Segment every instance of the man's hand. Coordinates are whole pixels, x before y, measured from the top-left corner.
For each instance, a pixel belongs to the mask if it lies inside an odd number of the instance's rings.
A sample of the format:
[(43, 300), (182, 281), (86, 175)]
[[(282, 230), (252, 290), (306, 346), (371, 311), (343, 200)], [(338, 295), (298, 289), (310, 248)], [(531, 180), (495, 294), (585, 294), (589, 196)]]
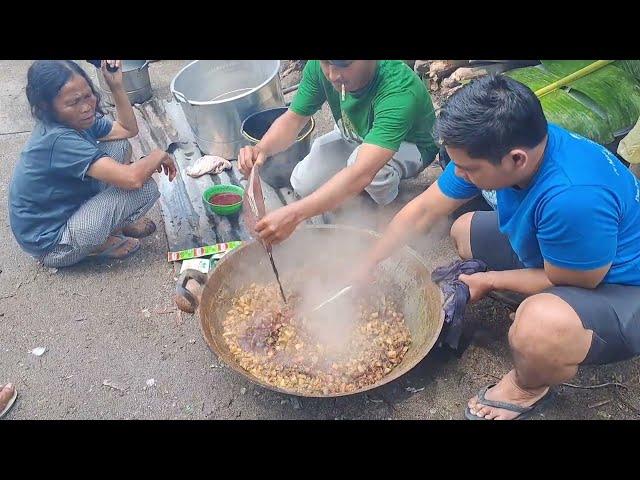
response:
[[(112, 92), (118, 88), (123, 88), (123, 81), (122, 64), (121, 60), (102, 60), (101, 67), (101, 71), (104, 77), (107, 84)], [(107, 70), (107, 65), (114, 67), (114, 66), (118, 67), (118, 70), (112, 73)]]
[(494, 290), (494, 285), (491, 273), (493, 272), (480, 272), (470, 275), (462, 274), (457, 278), (468, 286), (470, 291), (470, 303), (474, 303), (480, 300), (486, 296), (492, 291)]
[(165, 154), (161, 163), (158, 167), (157, 170), (158, 173), (162, 173), (164, 171), (165, 175), (167, 175), (170, 182), (174, 179), (177, 173), (177, 169), (175, 163), (173, 159), (169, 154), (165, 152)]
[(366, 260), (356, 266), (356, 268), (347, 274), (348, 284), (353, 285), (355, 292), (359, 295), (365, 293), (375, 281), (375, 277), (374, 273), (378, 265)]
[(267, 156), (258, 147), (254, 146), (244, 146), (240, 151), (238, 155), (238, 165), (239, 169), (246, 179), (249, 175), (254, 165), (256, 164), (261, 166), (264, 162)]
[(268, 214), (257, 223), (256, 230), (262, 240), (267, 244), (276, 244), (281, 242), (288, 238), (293, 232), (297, 226), (303, 219), (298, 213), (295, 202), (293, 204), (282, 207)]

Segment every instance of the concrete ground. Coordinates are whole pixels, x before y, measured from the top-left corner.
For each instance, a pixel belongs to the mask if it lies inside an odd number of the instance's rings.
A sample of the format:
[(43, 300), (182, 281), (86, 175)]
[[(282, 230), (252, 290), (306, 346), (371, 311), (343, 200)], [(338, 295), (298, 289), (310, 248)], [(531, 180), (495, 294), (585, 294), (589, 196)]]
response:
[[(509, 323), (506, 309), (489, 299), (470, 309), (469, 320), (480, 327), (472, 344), (459, 359), (446, 351), (433, 350), (420, 365), (393, 383), (365, 394), (334, 399), (301, 399), (271, 392), (244, 380), (221, 364), (203, 341), (196, 316), (176, 313), (171, 297), (175, 282), (173, 268), (166, 261), (166, 242), (158, 205), (151, 211), (151, 218), (159, 224), (158, 233), (143, 242), (142, 250), (130, 259), (108, 263), (89, 262), (56, 271), (40, 267), (19, 249), (10, 230), (7, 211), (8, 187), (14, 165), (33, 125), (24, 92), (29, 61), (4, 61), (0, 61), (0, 77), (4, 86), (0, 99), (0, 194), (0, 383), (13, 382), (19, 390), (19, 398), (7, 418), (12, 419), (461, 419), (467, 399), (483, 386), (510, 370), (506, 333)], [(544, 413), (544, 419), (634, 419), (640, 407), (640, 363), (636, 360), (609, 366), (584, 368), (571, 383), (592, 386), (615, 381), (627, 387), (578, 388), (559, 386), (557, 402)], [(454, 258), (448, 238), (434, 234), (415, 245), (433, 267)], [(187, 61), (161, 61), (151, 65), (151, 77), (156, 94), (169, 98), (168, 83)], [(438, 170), (430, 167), (416, 180), (406, 184), (417, 193), (438, 175)], [(318, 114), (316, 135), (331, 129), (330, 113), (325, 109)], [(294, 73), (283, 81), (284, 86), (295, 83), (300, 74)], [(40, 358), (28, 352), (39, 346), (47, 349)]]

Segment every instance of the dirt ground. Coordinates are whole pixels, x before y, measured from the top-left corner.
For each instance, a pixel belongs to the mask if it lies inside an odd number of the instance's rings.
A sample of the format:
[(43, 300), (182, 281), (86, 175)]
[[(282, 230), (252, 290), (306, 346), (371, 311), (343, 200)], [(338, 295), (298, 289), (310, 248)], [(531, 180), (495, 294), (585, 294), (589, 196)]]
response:
[[(472, 343), (459, 358), (448, 351), (435, 349), (416, 368), (396, 381), (368, 393), (334, 399), (301, 399), (266, 390), (241, 378), (219, 362), (201, 337), (197, 319), (192, 315), (178, 316), (170, 299), (175, 283), (174, 271), (166, 261), (166, 241), (158, 205), (151, 211), (151, 218), (159, 224), (158, 233), (144, 241), (140, 252), (128, 260), (105, 263), (88, 262), (56, 271), (40, 267), (19, 249), (10, 231), (7, 210), (8, 184), (15, 164), (32, 127), (24, 90), (28, 61), (0, 61), (0, 76), (5, 87), (0, 96), (0, 160), (4, 168), (0, 172), (0, 377), (0, 383), (13, 382), (19, 390), (19, 397), (7, 419), (446, 419), (462, 419), (465, 402), (483, 386), (492, 383), (511, 368), (506, 335), (509, 324), (507, 309), (489, 299), (469, 308), (469, 327), (476, 327)], [(582, 368), (572, 383), (586, 386), (614, 382), (625, 385), (590, 388), (557, 387), (557, 401), (537, 418), (556, 419), (636, 419), (640, 410), (640, 362), (635, 360), (607, 366)], [(455, 259), (444, 227), (419, 241), (416, 247), (433, 267)], [(169, 82), (186, 61), (164, 60), (151, 64), (151, 77), (156, 95), (169, 98)], [(417, 179), (404, 183), (406, 195), (415, 195), (436, 178), (440, 170), (431, 166)], [(316, 136), (332, 128), (331, 115), (325, 107), (317, 116)], [(296, 83), (300, 72), (293, 72), (283, 80), (284, 87)], [(37, 347), (47, 347), (40, 358), (28, 352)]]

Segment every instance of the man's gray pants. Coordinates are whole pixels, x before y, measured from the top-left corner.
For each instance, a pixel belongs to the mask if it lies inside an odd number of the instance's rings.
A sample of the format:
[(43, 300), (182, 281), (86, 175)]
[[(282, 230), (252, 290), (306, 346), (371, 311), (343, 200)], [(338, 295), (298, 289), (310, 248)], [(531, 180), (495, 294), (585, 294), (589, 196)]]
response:
[[(333, 131), (316, 139), (311, 146), (310, 153), (301, 161), (297, 164), (292, 173), (290, 181), (296, 193), (302, 197), (310, 195), (342, 169), (355, 163), (359, 151), (361, 147), (358, 143), (345, 139), (336, 124)], [(365, 190), (377, 204), (383, 206), (388, 204), (396, 198), (398, 194), (400, 179), (416, 177), (424, 168), (420, 153), (416, 145), (406, 142), (402, 142), (399, 149), (392, 158), (377, 174)]]

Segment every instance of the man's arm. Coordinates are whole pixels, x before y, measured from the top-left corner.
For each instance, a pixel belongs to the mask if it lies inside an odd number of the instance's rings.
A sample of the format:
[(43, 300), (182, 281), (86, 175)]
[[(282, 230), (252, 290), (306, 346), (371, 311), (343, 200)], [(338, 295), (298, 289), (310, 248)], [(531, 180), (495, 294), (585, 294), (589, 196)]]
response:
[(300, 115), (289, 109), (274, 122), (256, 146), (246, 146), (241, 149), (238, 155), (238, 166), (243, 175), (248, 176), (254, 164), (261, 165), (265, 162), (267, 157), (285, 150), (293, 144), (304, 125), (309, 121), (310, 117)]
[(554, 286), (573, 286), (588, 289), (594, 289), (600, 284), (610, 268), (611, 264), (595, 269), (587, 271), (570, 270), (554, 266), (545, 261), (544, 269), (521, 269), (515, 270), (482, 272), (471, 275), (462, 275), (458, 278), (470, 287), (470, 299), (473, 303), (483, 298), (493, 290), (507, 290), (523, 294), (528, 296), (540, 293)]
[(371, 268), (389, 257), (399, 248), (405, 245), (419, 233), (426, 233), (439, 221), (472, 199), (456, 199), (446, 196), (440, 188), (439, 184), (435, 182), (424, 192), (407, 204), (392, 220), (381, 238), (368, 253), (365, 261), (367, 269)]
[(356, 160), (353, 164), (342, 169), (327, 182), (310, 195), (296, 203), (303, 220), (334, 209), (349, 199), (362, 192), (373, 180), (378, 171), (390, 161), (395, 152), (391, 150), (367, 143), (360, 145)]
[(537, 294), (553, 286), (573, 286), (588, 289), (594, 289), (600, 284), (610, 269), (617, 249), (618, 222), (616, 201), (612, 194), (604, 189), (587, 186), (575, 186), (550, 196), (540, 208), (537, 221), (538, 227), (537, 238), (544, 261), (544, 268), (481, 273), (470, 276), (463, 276), (459, 278), (470, 286), (472, 301), (481, 298), (492, 290), (510, 290), (528, 295)]
[(496, 280), (496, 288), (512, 290), (529, 294), (538, 293), (552, 286), (573, 286), (589, 289), (597, 288), (610, 269), (617, 247), (618, 224), (616, 202), (612, 195), (603, 189), (590, 186), (576, 186), (553, 194), (539, 209), (537, 224), (538, 228), (537, 237), (544, 260), (544, 269), (527, 270), (512, 272), (491, 272)]
[(279, 243), (288, 237), (299, 223), (314, 216), (334, 209), (350, 198), (363, 191), (366, 186), (370, 184), (376, 174), (392, 157), (395, 151), (369, 144), (363, 144), (359, 149), (356, 161), (336, 174), (332, 178), (310, 195), (298, 201), (270, 213), (256, 225), (256, 230), (264, 241), (268, 243)]
[(266, 156), (270, 156), (276, 154), (285, 150), (293, 144), (301, 130), (309, 122), (310, 117), (299, 115), (289, 109), (274, 122), (256, 146)]
[(494, 290), (509, 290), (528, 295), (539, 293), (553, 286), (574, 286), (589, 289), (594, 289), (599, 285), (611, 267), (611, 263), (595, 270), (583, 271), (570, 270), (557, 267), (545, 261), (543, 269), (527, 269), (487, 272), (491, 277), (491, 283)]
[(544, 267), (544, 271), (550, 282), (557, 286), (563, 285), (574, 286), (587, 289), (594, 289), (601, 283), (611, 267), (611, 262), (600, 268), (584, 271), (571, 270), (555, 266), (545, 260)]

